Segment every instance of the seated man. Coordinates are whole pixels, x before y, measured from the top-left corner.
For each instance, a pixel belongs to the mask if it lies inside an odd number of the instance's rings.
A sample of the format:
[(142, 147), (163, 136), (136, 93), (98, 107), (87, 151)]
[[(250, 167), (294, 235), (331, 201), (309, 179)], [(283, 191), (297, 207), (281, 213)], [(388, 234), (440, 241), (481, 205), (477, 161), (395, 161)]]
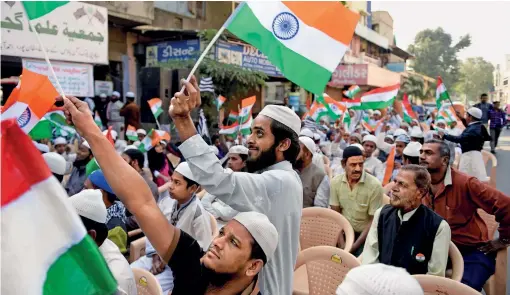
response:
[[(450, 226), (452, 233), (452, 240), (461, 252), (464, 260), (464, 271), (462, 282), (476, 290), (480, 291), (487, 280), (495, 271), (495, 258), (497, 251), (510, 245), (510, 198), (506, 195), (475, 178), (450, 167), (449, 162), (450, 150), (447, 144), (438, 140), (429, 140), (422, 146), (420, 158), (420, 165), (427, 168), (431, 176), (431, 189), (429, 195), (422, 199), (423, 203), (446, 220)], [(499, 224), (499, 238), (489, 237), (487, 225), (478, 213), (479, 208), (490, 214), (494, 215), (496, 220)]]
[[(300, 152), (294, 165), (294, 168), (298, 171), (303, 187), (303, 208), (311, 207), (315, 205), (316, 195), (321, 184), (327, 176), (323, 168), (320, 167), (313, 163), (313, 157), (316, 145), (311, 138), (304, 136), (299, 136), (300, 146)], [(320, 199), (329, 198), (329, 196), (322, 196), (321, 194)], [(322, 167), (325, 164), (321, 164)]]
[(120, 291), (125, 292), (120, 294), (137, 295), (137, 290), (134, 275), (127, 261), (118, 248), (112, 241), (107, 238), (108, 233), (108, 229), (106, 225), (107, 210), (103, 202), (103, 198), (101, 192), (97, 190), (86, 189), (68, 198), (68, 202), (73, 206), (80, 217), (88, 233), (96, 243), (114, 277), (118, 281)]
[(441, 276), (445, 276), (445, 272), (448, 258), (448, 252), (451, 235), (450, 227), (440, 216), (420, 203), (422, 198), (428, 194), (430, 183), (430, 176), (426, 169), (417, 165), (404, 165), (399, 171), (390, 194), (390, 204), (379, 209), (375, 212), (373, 221), (365, 243), (362, 264), (382, 263), (404, 268), (412, 275), (419, 274), (425, 274)]
[(361, 254), (375, 211), (381, 207), (383, 194), (383, 190), (380, 182), (373, 176), (363, 170), (364, 158), (361, 149), (356, 146), (349, 146), (344, 150), (342, 162), (345, 172), (337, 176), (332, 180), (331, 185), (330, 204), (332, 209), (342, 214), (351, 224), (355, 233), (355, 241), (350, 252), (358, 255)]
[[(238, 214), (238, 212), (220, 200), (216, 196), (206, 193), (201, 200), (204, 208), (217, 219), (218, 226), (221, 228), (236, 215)], [(231, 169), (236, 172), (246, 172), (246, 162), (248, 158), (248, 150), (245, 146), (239, 145), (233, 145), (229, 150), (227, 163), (227, 167)]]
[[(169, 223), (183, 231), (199, 244), (202, 249), (207, 249), (211, 243), (212, 237), (212, 230), (209, 217), (195, 193), (199, 188), (199, 185), (195, 182), (187, 162), (183, 162), (178, 165), (173, 174), (170, 189), (170, 196), (176, 201), (168, 217)], [(131, 264), (131, 267), (141, 268), (150, 271), (155, 275), (163, 290), (165, 295), (174, 288), (174, 278), (171, 268), (165, 265), (161, 258), (156, 252), (149, 239), (146, 239), (146, 255), (140, 258)]]

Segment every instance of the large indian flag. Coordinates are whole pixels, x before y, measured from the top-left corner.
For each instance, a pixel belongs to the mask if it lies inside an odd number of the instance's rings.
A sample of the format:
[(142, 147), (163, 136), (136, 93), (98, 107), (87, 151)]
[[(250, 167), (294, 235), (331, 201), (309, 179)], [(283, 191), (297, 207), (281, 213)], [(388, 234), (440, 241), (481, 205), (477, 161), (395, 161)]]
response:
[(443, 101), (447, 101), (451, 99), (450, 98), (446, 88), (440, 76), (439, 75), (437, 79), (436, 98), (436, 105), (438, 109), (440, 109), (443, 102)]
[(244, 41), (258, 48), (288, 79), (315, 94), (322, 94), (333, 72), (339, 64), (348, 48), (360, 15), (343, 6), (340, 1), (324, 2), (320, 1), (292, 2), (272, 1), (274, 2), (243, 2), (229, 20), (227, 24), (228, 30)]
[(2, 283), (1, 294), (17, 295), (34, 294), (50, 295), (55, 294), (70, 294), (83, 295), (112, 294), (116, 291), (117, 285), (104, 259), (93, 240), (88, 234), (74, 208), (65, 201), (68, 197), (64, 189), (51, 173), (40, 153), (34, 146), (28, 136), (20, 129), (15, 120), (3, 121), (1, 127), (1, 208), (1, 225), (2, 231), (1, 252), (2, 257), (1, 274)]
[(351, 108), (356, 109), (360, 109), (364, 110), (369, 109), (383, 109), (388, 107), (393, 104), (393, 103), (400, 88), (400, 84), (396, 84), (391, 86), (385, 87), (377, 88), (366, 93), (361, 96), (361, 105)]

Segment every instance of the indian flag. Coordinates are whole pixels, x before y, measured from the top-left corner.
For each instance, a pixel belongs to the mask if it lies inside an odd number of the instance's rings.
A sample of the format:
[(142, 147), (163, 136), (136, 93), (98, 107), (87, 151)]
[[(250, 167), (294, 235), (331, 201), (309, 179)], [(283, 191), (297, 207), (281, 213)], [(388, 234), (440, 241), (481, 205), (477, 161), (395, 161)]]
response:
[(361, 99), (359, 96), (358, 98), (350, 99), (346, 99), (344, 98), (340, 101), (345, 104), (348, 109), (352, 109), (350, 108), (356, 109), (361, 106)]
[(58, 294), (75, 294), (79, 295), (114, 294), (117, 288), (117, 284), (95, 242), (88, 234), (74, 208), (66, 201), (68, 197), (64, 189), (50, 171), (40, 153), (34, 146), (31, 140), (19, 127), (15, 120), (11, 119), (1, 124), (1, 201), (1, 217), (2, 238), (1, 247), (2, 263), (1, 274), (2, 282), (1, 293), (12, 295), (39, 294), (47, 295)]
[(102, 130), (103, 130), (103, 126), (102, 121), (100, 117), (98, 112), (96, 111), (95, 113), (94, 120), (97, 126)]
[(335, 120), (341, 117), (343, 114), (347, 109), (347, 107), (343, 104), (330, 97), (326, 94), (324, 94), (323, 97), (319, 97), (318, 99), (328, 110), (328, 115), (331, 119)]
[(322, 94), (332, 74), (348, 49), (360, 15), (343, 6), (340, 1), (326, 2), (309, 1), (305, 2), (289, 2), (275, 1), (273, 2), (243, 2), (227, 22), (227, 29), (241, 39), (257, 48), (290, 80), (311, 92), (317, 94)]
[(367, 92), (361, 96), (361, 103), (358, 107), (353, 107), (353, 109), (360, 109), (364, 110), (369, 109), (383, 109), (388, 107), (393, 104), (395, 98), (400, 88), (400, 84), (396, 84), (391, 86), (379, 88)]
[(356, 94), (360, 92), (361, 90), (359, 86), (357, 85), (351, 85), (348, 90), (344, 91), (343, 92), (344, 95), (349, 98), (354, 98)]
[(28, 20), (34, 20), (43, 16), (62, 6), (67, 4), (70, 1), (21, 1), (24, 7), (27, 14)]
[(382, 184), (384, 186), (390, 182), (392, 174), (393, 174), (394, 167), (395, 161), (396, 148), (397, 147), (393, 146), (390, 151), (388, 155), (386, 164), (385, 171)]
[(234, 124), (227, 126), (222, 126), (220, 129), (219, 134), (229, 135), (230, 136), (234, 137), (236, 136), (239, 129), (239, 124), (240, 123), (236, 122)]
[(239, 114), (239, 113), (234, 111), (230, 111), (228, 118), (228, 121), (234, 122), (238, 120)]
[(156, 119), (163, 113), (162, 104), (162, 100), (158, 98), (153, 98), (147, 101), (153, 114)]
[(403, 120), (405, 121), (409, 124), (411, 123), (413, 119), (417, 119), (416, 115), (412, 109), (412, 107), (409, 101), (407, 93), (404, 93), (402, 101), (403, 109)]
[(437, 79), (436, 98), (436, 105), (438, 109), (440, 109), (443, 102), (443, 101), (447, 101), (451, 99), (450, 98), (446, 88), (440, 76), (439, 75)]
[(251, 115), (251, 111), (256, 101), (256, 96), (252, 96), (242, 100), (241, 105), (241, 111), (240, 111), (238, 120), (241, 124), (248, 120)]
[(155, 130), (159, 136), (160, 138), (160, 140), (164, 140), (168, 142), (170, 142), (171, 137), (169, 133), (163, 130)]
[(153, 128), (146, 136), (142, 141), (139, 146), (138, 149), (143, 152), (147, 152), (160, 142), (160, 137), (158, 133)]
[(33, 140), (50, 139), (52, 138), (53, 134), (52, 132), (53, 128), (51, 122), (43, 117), (34, 127), (29, 133), (29, 135)]
[(93, 172), (97, 170), (101, 169), (95, 158), (93, 158), (87, 163), (86, 168), (86, 175), (88, 176)]
[(328, 115), (329, 111), (327, 107), (324, 104), (319, 101), (319, 98), (313, 102), (309, 112), (308, 111), (308, 116), (312, 118), (313, 120), (317, 122), (319, 121), (321, 117)]
[(48, 112), (45, 116), (45, 118), (51, 122), (54, 126), (56, 129), (57, 134), (63, 134), (67, 136), (66, 134), (75, 134), (76, 132), (75, 128), (68, 124), (67, 123), (63, 110), (55, 110)]
[(11, 105), (7, 108), (3, 109), (2, 117), (2, 121), (11, 118), (16, 118), (19, 125), (27, 135), (31, 130), (52, 107), (55, 102), (55, 98), (59, 95), (50, 81), (47, 76), (30, 71), (24, 68), (22, 72), (22, 81), (18, 84), (19, 90), (16, 94), (16, 96), (9, 100)]
[(248, 120), (244, 123), (241, 126), (240, 131), (243, 135), (247, 135), (251, 134), (251, 127), (253, 120), (252, 116), (250, 116)]
[(217, 109), (219, 112), (219, 110), (224, 103), (226, 102), (227, 98), (221, 95), (219, 95), (216, 100)]
[(126, 130), (126, 137), (131, 141), (137, 141), (138, 139), (138, 135), (134, 126), (128, 125), (127, 129)]

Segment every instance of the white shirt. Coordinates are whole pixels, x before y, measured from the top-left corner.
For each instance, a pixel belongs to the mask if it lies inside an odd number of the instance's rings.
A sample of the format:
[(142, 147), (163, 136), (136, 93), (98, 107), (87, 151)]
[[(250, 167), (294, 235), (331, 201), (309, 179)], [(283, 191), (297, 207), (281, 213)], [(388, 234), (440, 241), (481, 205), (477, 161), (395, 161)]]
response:
[(227, 222), (237, 215), (239, 212), (233, 209), (222, 201), (216, 198), (216, 196), (206, 193), (201, 200), (202, 204), (206, 211), (207, 211), (211, 214), (217, 219), (221, 221)]
[(117, 282), (118, 282), (118, 288), (124, 292), (129, 295), (137, 295), (137, 290), (134, 275), (131, 269), (129, 264), (126, 259), (121, 253), (118, 247), (109, 239), (105, 239), (104, 243), (98, 248), (106, 261), (108, 266)]
[(371, 156), (364, 161), (364, 169), (372, 175), (376, 177), (381, 183), (384, 177), (385, 168), (382, 162), (378, 159), (372, 156)]
[[(437, 230), (430, 259), (428, 263), (428, 270), (427, 275), (443, 276), (444, 278), (448, 259), (448, 252), (451, 239), (451, 230), (447, 222), (444, 219), (440, 224)], [(372, 224), (366, 239), (362, 256), (362, 264), (370, 264), (379, 263), (378, 227), (378, 223), (382, 207), (375, 211)], [(415, 209), (406, 213), (402, 217), (400, 210), (398, 212), (398, 216), (401, 222), (408, 221), (413, 216), (417, 209)]]
[(262, 294), (292, 294), (294, 266), (297, 258), (300, 231), (301, 215), (303, 203), (303, 190), (301, 180), (288, 161), (279, 162), (257, 173), (234, 172), (229, 169), (224, 169), (215, 155), (209, 150), (207, 145), (199, 135), (195, 135), (184, 142), (178, 147), (188, 163), (193, 174), (197, 181), (205, 190), (236, 210), (241, 212), (256, 211), (265, 214), (276, 228), (279, 234), (278, 246), (273, 257), (263, 268), (260, 274), (260, 289)]
[(330, 180), (328, 175), (325, 175), (322, 181), (318, 187), (316, 193), (316, 195), (314, 201), (314, 206), (318, 207), (329, 208), (330, 188)]

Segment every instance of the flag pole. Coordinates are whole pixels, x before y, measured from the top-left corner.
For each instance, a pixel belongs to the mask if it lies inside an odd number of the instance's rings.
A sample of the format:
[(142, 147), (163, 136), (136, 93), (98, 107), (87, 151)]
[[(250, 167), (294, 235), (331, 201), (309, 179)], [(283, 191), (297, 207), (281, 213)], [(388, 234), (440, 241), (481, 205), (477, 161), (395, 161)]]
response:
[[(229, 17), (227, 20), (217, 32), (216, 34), (209, 43), (204, 50), (191, 70), (191, 71), (186, 79), (187, 82), (189, 82), (192, 76), (198, 68), (201, 63), (205, 57), (219, 38), (233, 18), (237, 13), (241, 7), (246, 3), (242, 2)], [(183, 92), (185, 90), (185, 86), (183, 86), (180, 92)]]
[[(31, 20), (28, 20), (29, 27), (30, 27), (35, 34), (37, 40), (43, 52), (45, 60), (47, 63), (49, 67), (51, 73), (57, 85), (57, 88), (60, 94), (63, 98), (66, 98), (62, 87), (55, 73), (51, 63), (49, 59), (48, 53), (43, 45), (39, 35), (37, 31), (32, 27)], [(28, 15), (28, 14), (24, 6), (25, 5), (21, 5), (26, 15)]]

